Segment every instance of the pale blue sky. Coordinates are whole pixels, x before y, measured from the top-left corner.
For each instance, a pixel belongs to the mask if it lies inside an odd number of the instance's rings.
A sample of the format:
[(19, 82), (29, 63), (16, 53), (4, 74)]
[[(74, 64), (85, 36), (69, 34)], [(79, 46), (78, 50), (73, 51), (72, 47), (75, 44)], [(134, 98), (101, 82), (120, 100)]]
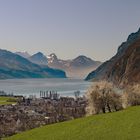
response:
[(14, 51), (27, 51), (32, 54), (36, 52), (41, 51), (45, 54), (49, 54), (53, 52), (57, 54), (61, 58), (66, 59), (73, 58), (81, 54), (86, 55), (96, 60), (104, 61), (109, 58), (115, 54), (117, 49), (121, 42), (126, 40), (127, 36), (132, 32), (137, 31), (140, 26), (140, 0), (0, 0), (0, 48), (9, 50)]

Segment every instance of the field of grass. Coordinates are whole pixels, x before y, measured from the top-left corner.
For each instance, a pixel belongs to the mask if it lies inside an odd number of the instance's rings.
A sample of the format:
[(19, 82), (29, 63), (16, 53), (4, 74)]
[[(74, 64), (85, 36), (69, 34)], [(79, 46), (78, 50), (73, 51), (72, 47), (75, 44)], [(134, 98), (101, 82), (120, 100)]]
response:
[(0, 97), (0, 105), (11, 104), (12, 104), (16, 103), (16, 99), (11, 97)]
[(132, 107), (125, 110), (113, 113), (104, 114), (87, 117), (66, 122), (50, 125), (38, 128), (25, 132), (18, 134), (8, 138), (5, 139), (8, 140), (140, 140), (140, 106), (136, 107)]

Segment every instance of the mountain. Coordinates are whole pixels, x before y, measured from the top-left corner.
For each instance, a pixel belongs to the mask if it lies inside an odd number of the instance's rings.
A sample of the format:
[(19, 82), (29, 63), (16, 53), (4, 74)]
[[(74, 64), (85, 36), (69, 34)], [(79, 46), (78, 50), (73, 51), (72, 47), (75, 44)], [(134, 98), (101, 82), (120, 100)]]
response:
[(58, 58), (55, 53), (49, 54), (51, 55), (45, 56), (43, 53), (39, 52), (33, 55), (28, 58), (31, 62), (41, 65), (48, 66), (52, 68), (59, 69), (61, 69), (65, 71), (68, 77), (81, 78), (85, 78), (86, 75), (94, 69), (96, 69), (101, 63), (102, 62), (96, 61), (95, 61), (87, 57), (82, 55), (75, 58), (76, 59), (68, 60), (63, 60)]
[(86, 67), (90, 67), (94, 65), (95, 66), (97, 66), (101, 64), (101, 62), (92, 60), (92, 59), (87, 57), (83, 55), (81, 55), (71, 61), (70, 66), (75, 67), (81, 67), (79, 68)]
[(25, 58), (29, 58), (30, 56), (31, 55), (27, 52), (17, 52), (15, 53)]
[(49, 58), (48, 61), (48, 66), (54, 68), (58, 68), (64, 70), (67, 74), (68, 77), (83, 78), (85, 78), (86, 75), (94, 69), (98, 67), (101, 63), (102, 62), (96, 61), (95, 61), (87, 57), (82, 55), (72, 60), (64, 60), (58, 59), (56, 55), (55, 54), (51, 54), (48, 58)]
[(48, 59), (47, 58), (43, 53), (39, 52), (33, 55), (28, 58), (31, 62), (41, 65), (47, 65), (48, 63)]
[(50, 68), (47, 66), (41, 66), (33, 63), (28, 60), (27, 59), (16, 54), (6, 50), (1, 50), (0, 48), (0, 79), (13, 78), (46, 78), (53, 78), (51, 77), (57, 78), (55, 77), (65, 78), (66, 76), (64, 71), (59, 70)]
[(94, 80), (92, 81), (101, 80), (107, 80), (112, 82), (119, 86), (124, 86), (129, 84), (140, 83), (140, 29), (135, 33), (133, 33), (128, 36), (127, 41), (122, 43), (119, 47), (116, 55), (109, 60), (104, 63), (99, 67), (88, 75), (86, 78), (86, 80)]

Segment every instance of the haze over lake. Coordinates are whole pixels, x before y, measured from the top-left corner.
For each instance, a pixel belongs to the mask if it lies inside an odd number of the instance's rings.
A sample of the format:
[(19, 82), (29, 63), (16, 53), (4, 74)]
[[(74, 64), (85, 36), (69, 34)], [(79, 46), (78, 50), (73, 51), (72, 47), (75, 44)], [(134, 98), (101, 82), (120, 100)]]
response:
[(91, 83), (80, 79), (61, 79), (53, 78), (49, 79), (47, 78), (45, 79), (14, 79), (0, 80), (0, 90), (3, 90), (8, 93), (14, 93), (14, 95), (24, 95), (22, 96), (36, 95), (36, 97), (39, 97), (40, 95), (40, 91), (56, 91), (62, 96), (74, 96), (74, 92), (78, 90), (82, 93), (79, 95), (83, 95), (87, 90)]

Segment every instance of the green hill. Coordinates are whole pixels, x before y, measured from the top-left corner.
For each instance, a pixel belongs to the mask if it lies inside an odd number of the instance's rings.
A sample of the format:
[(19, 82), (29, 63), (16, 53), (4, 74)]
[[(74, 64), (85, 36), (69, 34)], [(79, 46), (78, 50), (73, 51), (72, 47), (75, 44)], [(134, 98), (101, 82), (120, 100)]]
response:
[(132, 107), (125, 110), (113, 113), (104, 114), (87, 117), (66, 122), (50, 125), (39, 128), (38, 128), (12, 136), (13, 137), (6, 138), (6, 140), (140, 140), (140, 108), (139, 106), (137, 107)]

